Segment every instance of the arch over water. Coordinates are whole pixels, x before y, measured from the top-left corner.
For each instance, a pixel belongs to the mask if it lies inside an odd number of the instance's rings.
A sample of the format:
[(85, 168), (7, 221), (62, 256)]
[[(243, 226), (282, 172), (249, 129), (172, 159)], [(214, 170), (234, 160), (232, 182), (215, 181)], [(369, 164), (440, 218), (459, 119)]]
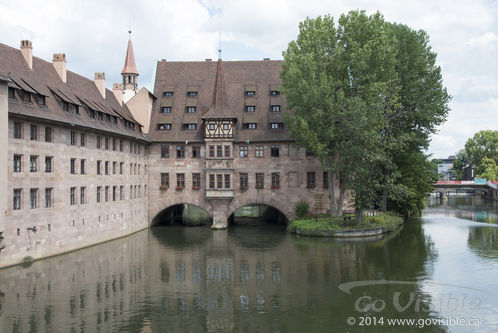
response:
[(232, 202), (230, 206), (229, 206), (227, 218), (232, 219), (236, 211), (243, 207), (259, 205), (268, 207), (283, 217), (285, 224), (289, 223), (292, 217), (292, 213), (288, 211), (287, 205), (277, 200), (266, 200), (263, 198), (249, 198), (245, 200), (240, 200)]
[(179, 202), (177, 203), (173, 203), (168, 205), (157, 213), (151, 221), (150, 226), (154, 226), (168, 224), (184, 224), (197, 225), (194, 223), (183, 223), (183, 220), (185, 217), (184, 213), (189, 214), (189, 212), (185, 212), (185, 209), (189, 209), (192, 207), (196, 208), (206, 213), (209, 218), (208, 221), (203, 222), (198, 224), (199, 225), (206, 224), (210, 225), (212, 221), (211, 206), (197, 203), (183, 202)]

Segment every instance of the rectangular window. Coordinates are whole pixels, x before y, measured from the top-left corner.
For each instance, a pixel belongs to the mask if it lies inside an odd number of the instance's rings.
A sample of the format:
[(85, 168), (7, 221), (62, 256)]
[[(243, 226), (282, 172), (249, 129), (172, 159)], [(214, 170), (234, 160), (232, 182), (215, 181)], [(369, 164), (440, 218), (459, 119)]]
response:
[(52, 188), (45, 188), (45, 208), (53, 207), (52, 206)]
[(273, 173), (271, 174), (272, 186), (271, 184), (272, 189), (279, 189), (280, 187), (280, 173)]
[(271, 107), (271, 111), (274, 112), (280, 112), (281, 110), (281, 106), (279, 105), (272, 105)]
[(8, 87), (8, 97), (9, 99), (13, 99), (17, 98), (15, 96), (15, 89), (11, 87)]
[(243, 125), (243, 129), (255, 129), (257, 128), (257, 124), (255, 123), (244, 123)]
[(216, 148), (216, 156), (219, 157), (223, 157), (222, 145), (221, 147), (221, 145), (217, 145)]
[(163, 93), (163, 96), (168, 97), (174, 96), (172, 95), (175, 94), (171, 91), (167, 91)]
[(80, 136), (80, 143), (81, 147), (84, 147), (86, 144), (86, 137), (85, 133), (81, 133)]
[(247, 189), (248, 185), (248, 174), (246, 173), (240, 173), (240, 186), (241, 190), (243, 190)]
[(115, 201), (116, 201), (117, 197), (117, 186), (113, 186), (112, 191), (112, 200)]
[(62, 101), (62, 105), (63, 111), (69, 111), (69, 103), (65, 101)]
[(195, 158), (200, 158), (201, 156), (201, 147), (199, 146), (193, 146), (192, 149), (192, 157)]
[(22, 137), (22, 123), (20, 122), (14, 122), (14, 138), (17, 139), (21, 139)]
[(217, 182), (217, 188), (220, 189), (223, 187), (223, 175), (219, 174), (217, 176), (216, 174)]
[(279, 146), (277, 145), (272, 145), (271, 148), (271, 156), (274, 157), (279, 157)]
[(231, 154), (230, 153), (230, 147), (229, 145), (225, 145), (224, 147), (224, 151), (225, 157), (229, 158)]
[(171, 130), (171, 124), (167, 123), (162, 123), (164, 124), (158, 124), (158, 130)]
[(307, 188), (315, 188), (316, 185), (315, 180), (315, 172), (307, 172)]
[(51, 173), (52, 171), (52, 163), (53, 157), (47, 156), (45, 158), (45, 172), (47, 173)]
[(106, 186), (105, 188), (105, 192), (104, 194), (105, 198), (105, 202), (108, 202), (109, 200), (109, 186)]
[(187, 92), (187, 97), (196, 97), (197, 95), (197, 91), (191, 91)]
[(161, 153), (161, 158), (169, 158), (169, 146), (165, 145), (161, 145), (160, 151)]
[(101, 202), (101, 186), (97, 186), (96, 195), (96, 199), (97, 203)]
[(119, 171), (122, 176), (123, 172), (124, 162), (120, 162), (120, 164)]
[(176, 146), (176, 154), (177, 152), (176, 157), (179, 158), (185, 158), (185, 147), (182, 145), (178, 145), (180, 146)]
[(246, 91), (245, 94), (247, 96), (255, 96), (256, 92), (254, 91)]
[(227, 189), (231, 188), (230, 174), (225, 174), (224, 177), (225, 184), (225, 188)]
[(196, 111), (196, 107), (194, 106), (190, 106), (186, 107), (186, 112), (189, 113), (195, 113)]
[(45, 127), (45, 142), (52, 142), (52, 128), (48, 127)]
[(119, 148), (120, 152), (123, 152), (124, 144), (122, 139), (120, 139), (119, 142)]
[(113, 138), (112, 141), (112, 150), (115, 151), (117, 150), (117, 142), (116, 138)]
[(324, 172), (323, 173), (323, 188), (326, 189), (328, 188), (328, 172), (326, 171)]
[(20, 210), (21, 208), (21, 189), (14, 189), (13, 192), (13, 210)]
[(75, 199), (76, 193), (76, 187), (71, 187), (70, 190), (70, 205), (75, 205), (76, 203), (76, 197)]
[(80, 187), (80, 204), (85, 204), (86, 202), (85, 197), (86, 187)]
[(73, 157), (70, 161), (70, 173), (72, 174), (76, 174), (76, 159), (74, 158)]
[(23, 101), (29, 103), (31, 103), (31, 93), (23, 91)]
[(239, 154), (240, 158), (247, 158), (248, 156), (248, 146), (240, 146), (239, 149)]
[(166, 113), (171, 113), (171, 107), (162, 107), (161, 109), (161, 113), (165, 114)]
[(211, 174), (209, 176), (209, 187), (210, 189), (214, 189), (215, 187), (215, 175)]
[(37, 139), (37, 125), (35, 125), (31, 124), (30, 127), (30, 140), (32, 140), (36, 141)]
[(107, 137), (105, 137), (105, 150), (109, 150), (110, 142), (109, 143), (109, 138)]
[(97, 174), (100, 175), (101, 175), (101, 162), (99, 159), (97, 162)]
[(182, 129), (185, 130), (196, 130), (196, 124), (193, 124), (189, 123), (187, 124), (182, 124)]
[(109, 167), (109, 161), (105, 161), (105, 174), (108, 175), (109, 175), (110, 172)]
[(180, 188), (184, 188), (185, 186), (185, 175), (186, 174), (181, 173), (177, 174), (177, 187)]
[(80, 173), (82, 174), (86, 174), (86, 167), (85, 169), (86, 164), (85, 166), (86, 161), (85, 159), (81, 159), (80, 162)]
[(256, 173), (256, 189), (263, 189), (264, 187), (264, 173)]
[(97, 136), (96, 141), (96, 148), (99, 149), (101, 148), (101, 136)]
[(13, 158), (13, 172), (21, 172), (21, 167), (22, 155), (14, 155)]
[(271, 90), (270, 95), (273, 96), (279, 96), (280, 94), (280, 92), (276, 90)]
[(271, 123), (270, 126), (271, 129), (283, 129), (283, 123)]
[(124, 187), (122, 184), (120, 187), (120, 200), (123, 200), (124, 198)]
[(71, 145), (75, 145), (76, 143), (76, 135), (75, 131), (70, 131), (70, 143)]
[(117, 162), (113, 162), (113, 174), (116, 174), (117, 172)]
[(209, 157), (214, 158), (214, 147), (215, 146), (211, 145), (209, 147)]
[(160, 184), (161, 188), (166, 189), (170, 188), (169, 187), (169, 173), (161, 173), (160, 176)]
[(38, 101), (41, 106), (46, 106), (46, 96), (40, 95), (39, 94)]
[(255, 156), (259, 158), (262, 158), (264, 155), (264, 146), (260, 145), (257, 145), (255, 148)]
[(245, 111), (248, 112), (255, 112), (255, 106), (253, 105), (248, 105), (245, 107)]
[(193, 173), (192, 176), (192, 185), (193, 189), (198, 190), (200, 189), (201, 185), (200, 173)]
[(32, 155), (30, 157), (30, 172), (37, 172), (37, 166), (38, 156)]
[(37, 208), (37, 199), (38, 189), (30, 189), (30, 208), (33, 209)]

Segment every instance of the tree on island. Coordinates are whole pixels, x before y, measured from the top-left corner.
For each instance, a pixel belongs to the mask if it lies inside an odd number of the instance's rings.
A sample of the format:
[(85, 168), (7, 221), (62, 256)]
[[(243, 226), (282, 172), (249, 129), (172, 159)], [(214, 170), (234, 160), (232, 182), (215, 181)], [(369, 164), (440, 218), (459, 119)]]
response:
[[(405, 26), (387, 23), (379, 12), (368, 17), (363, 11), (353, 11), (341, 16), (336, 24), (331, 16), (318, 17), (300, 22), (298, 39), (289, 43), (287, 50), (283, 52), (284, 60), (282, 66), (282, 91), (286, 96), (289, 108), (295, 111), (284, 119), (298, 145), (320, 158), (329, 173), (330, 213), (335, 216), (341, 216), (345, 191), (350, 191), (354, 195), (356, 222), (360, 224), (363, 210), (380, 206), (386, 211), (390, 202), (392, 208), (405, 207), (400, 200), (414, 200), (419, 191), (426, 191), (426, 187), (413, 185), (411, 173), (423, 177), (422, 182), (431, 180), (430, 169), (423, 161), (423, 169), (430, 172), (420, 172), (420, 165), (411, 167), (406, 165), (405, 160), (419, 160), (421, 149), (427, 147), (429, 135), (435, 132), (436, 126), (445, 120), (448, 110), (449, 96), (443, 86), (439, 67), (435, 65), (436, 56), (429, 48), (427, 35), (423, 32), (416, 32)], [(335, 181), (339, 184), (340, 194), (335, 193)]]

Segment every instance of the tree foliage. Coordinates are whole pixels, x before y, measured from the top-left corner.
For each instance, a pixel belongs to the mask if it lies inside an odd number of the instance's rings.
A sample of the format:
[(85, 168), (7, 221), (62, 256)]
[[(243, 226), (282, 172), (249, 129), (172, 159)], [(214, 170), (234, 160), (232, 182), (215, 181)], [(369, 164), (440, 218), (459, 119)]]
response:
[[(445, 120), (448, 110), (449, 96), (443, 86), (439, 67), (435, 63), (436, 55), (431, 51), (426, 33), (422, 31), (416, 32), (406, 26), (387, 23), (380, 13), (368, 16), (362, 11), (352, 11), (341, 16), (337, 23), (328, 15), (300, 22), (297, 40), (289, 43), (287, 50), (283, 52), (284, 60), (282, 66), (282, 91), (286, 96), (288, 105), (294, 112), (284, 119), (298, 145), (307, 149), (320, 158), (333, 177), (329, 176), (330, 209), (332, 214), (341, 215), (343, 193), (349, 189), (354, 195), (357, 217), (361, 218), (362, 210), (380, 205), (387, 206), (388, 198), (412, 191), (426, 191), (426, 187), (410, 186), (409, 173), (425, 177), (422, 181), (429, 181), (430, 175), (417, 169), (411, 171), (402, 161), (410, 159), (427, 167), (419, 158), (421, 149), (427, 147), (429, 135), (435, 132), (438, 125)], [(334, 182), (338, 182), (340, 189), (339, 197), (334, 191)], [(407, 201), (415, 196), (402, 195)]]

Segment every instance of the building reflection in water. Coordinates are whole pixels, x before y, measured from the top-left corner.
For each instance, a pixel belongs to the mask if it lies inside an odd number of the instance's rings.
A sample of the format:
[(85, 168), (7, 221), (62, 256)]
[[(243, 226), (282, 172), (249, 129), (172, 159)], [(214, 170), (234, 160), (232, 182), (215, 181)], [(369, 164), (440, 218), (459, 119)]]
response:
[(337, 285), (343, 282), (372, 279), (413, 279), (424, 274), (425, 261), (432, 256), (419, 224), (412, 224), (409, 234), (392, 235), (390, 239), (373, 242), (338, 242), (328, 239), (299, 238), (286, 234), (284, 230), (271, 227), (254, 228), (242, 227), (213, 232), (208, 228), (165, 227), (146, 230), (118, 240), (64, 255), (35, 262), (28, 268), (17, 266), (0, 271), (0, 328), (2, 332), (56, 331), (93, 332), (146, 332), (259, 331), (287, 332), (302, 329), (310, 331), (346, 327), (344, 320), (353, 309), (354, 298), (338, 290)]

